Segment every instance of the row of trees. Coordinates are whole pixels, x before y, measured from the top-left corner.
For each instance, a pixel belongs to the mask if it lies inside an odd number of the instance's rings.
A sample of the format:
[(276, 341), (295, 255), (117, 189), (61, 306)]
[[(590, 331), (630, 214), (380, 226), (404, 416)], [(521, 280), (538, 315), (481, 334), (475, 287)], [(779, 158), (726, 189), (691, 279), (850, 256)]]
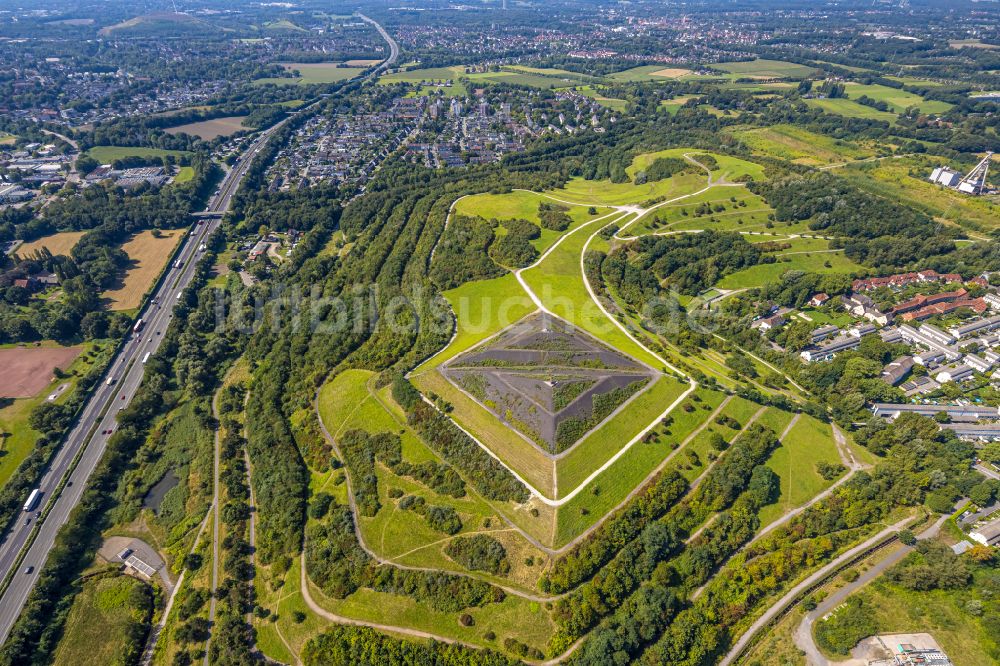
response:
[[(750, 538), (756, 526), (756, 509), (773, 499), (773, 481), (763, 463), (777, 444), (775, 433), (755, 424), (736, 440), (724, 456), (705, 477), (695, 493), (675, 506), (663, 517), (650, 522), (586, 583), (556, 604), (555, 614), (558, 630), (552, 641), (553, 651), (560, 652), (594, 627), (604, 618), (620, 614), (622, 622), (631, 613), (626, 602), (659, 568), (661, 563), (672, 559), (685, 548), (685, 535), (691, 533), (714, 513), (733, 507), (729, 513), (719, 515), (693, 544), (694, 555), (683, 552), (679, 561), (673, 565), (679, 580), (700, 576), (702, 583), (723, 559), (734, 551), (722, 544), (734, 542), (737, 547)], [(643, 608), (659, 596), (645, 597), (646, 592), (639, 592)], [(673, 586), (670, 576), (660, 578), (664, 585)]]

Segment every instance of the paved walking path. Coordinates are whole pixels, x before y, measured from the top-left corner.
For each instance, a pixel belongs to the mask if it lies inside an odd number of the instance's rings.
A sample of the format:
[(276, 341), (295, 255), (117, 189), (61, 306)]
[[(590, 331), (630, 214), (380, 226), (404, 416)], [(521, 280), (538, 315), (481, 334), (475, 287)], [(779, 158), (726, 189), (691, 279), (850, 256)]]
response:
[(799, 596), (838, 570), (844, 565), (860, 555), (884, 542), (894, 539), (896, 533), (913, 520), (911, 516), (887, 527), (872, 537), (845, 552), (795, 586), (776, 602), (759, 618), (750, 627), (737, 641), (718, 666), (729, 666), (741, 655), (759, 631), (767, 626), (793, 604)]
[[(857, 580), (834, 592), (804, 617), (794, 632), (794, 640), (796, 645), (805, 652), (808, 663), (814, 666), (826, 666), (838, 663), (829, 661), (819, 649), (814, 640), (812, 629), (816, 621), (822, 618), (837, 607), (856, 591), (881, 575), (888, 569), (900, 561), (914, 549), (910, 546), (902, 546), (864, 572)], [(916, 538), (921, 540), (933, 538), (939, 533), (941, 527), (950, 515), (944, 515)]]

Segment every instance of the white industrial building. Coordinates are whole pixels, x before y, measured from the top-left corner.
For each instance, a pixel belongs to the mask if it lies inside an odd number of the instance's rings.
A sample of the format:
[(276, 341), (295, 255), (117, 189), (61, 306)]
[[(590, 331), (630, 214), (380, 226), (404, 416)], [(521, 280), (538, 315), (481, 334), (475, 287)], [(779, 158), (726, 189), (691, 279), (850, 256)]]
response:
[(948, 187), (956, 187), (962, 179), (962, 174), (948, 167), (943, 166), (934, 169), (930, 177), (930, 181)]

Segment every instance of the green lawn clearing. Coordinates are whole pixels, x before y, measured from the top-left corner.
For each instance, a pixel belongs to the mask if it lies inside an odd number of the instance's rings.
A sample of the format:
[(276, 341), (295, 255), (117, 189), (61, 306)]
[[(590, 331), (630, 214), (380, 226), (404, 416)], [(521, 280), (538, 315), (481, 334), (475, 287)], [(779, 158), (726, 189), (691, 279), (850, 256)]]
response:
[(94, 146), (88, 150), (87, 154), (101, 164), (110, 164), (117, 160), (131, 157), (144, 158), (157, 158), (171, 156), (177, 158), (192, 154), (187, 151), (171, 150), (143, 147), (101, 146)]

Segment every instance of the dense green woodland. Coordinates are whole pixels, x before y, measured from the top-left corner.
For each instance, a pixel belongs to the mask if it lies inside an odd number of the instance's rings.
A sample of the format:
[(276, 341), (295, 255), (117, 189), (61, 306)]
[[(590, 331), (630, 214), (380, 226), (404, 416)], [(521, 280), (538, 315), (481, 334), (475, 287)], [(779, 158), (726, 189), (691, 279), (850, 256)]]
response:
[[(345, 465), (353, 506), (362, 517), (380, 510), (378, 464), (451, 498), (473, 492), (491, 501), (524, 503), (530, 495), (522, 483), (456, 426), (440, 408), (425, 402), (403, 375), (447, 344), (455, 323), (441, 292), (475, 280), (496, 277), (537, 260), (540, 228), (531, 222), (448, 215), (454, 201), (463, 195), (557, 188), (573, 177), (647, 183), (692, 169), (682, 160), (659, 158), (632, 179), (626, 170), (637, 154), (681, 146), (750, 158), (747, 148), (720, 132), (738, 121), (696, 108), (705, 103), (761, 126), (789, 121), (833, 138), (902, 138), (905, 149), (962, 159), (997, 143), (994, 133), (944, 130), (908, 113), (892, 128), (887, 122), (831, 116), (805, 105), (806, 85), (766, 99), (697, 82), (675, 81), (657, 87), (622, 81), (608, 89), (630, 109), (607, 132), (545, 137), (497, 164), (436, 171), (394, 161), (385, 162), (361, 197), (332, 185), (269, 193), (263, 171), (309, 114), (293, 116), (258, 157), (172, 322), (94, 477), (64, 529), (0, 658), (0, 665), (50, 662), (85, 564), (91, 560), (104, 527), (135, 517), (171, 424), (185, 413), (203, 436), (223, 425), (223, 579), (210, 659), (219, 664), (251, 664), (254, 635), (246, 614), (263, 611), (254, 597), (254, 560), (279, 579), (302, 553), (311, 581), (332, 598), (343, 598), (362, 588), (401, 596), (452, 613), (502, 602), (506, 592), (472, 574), (433, 572), (381, 564), (361, 545), (353, 507), (309, 490), (310, 474)], [(732, 441), (712, 440), (716, 463), (695, 488), (673, 470), (658, 475), (584, 539), (555, 560), (540, 582), (543, 592), (563, 595), (551, 607), (557, 630), (544, 655), (515, 641), (503, 647), (524, 658), (555, 657), (582, 639), (569, 661), (575, 664), (637, 663), (706, 666), (717, 661), (775, 593), (874, 531), (876, 525), (903, 507), (948, 511), (960, 496), (997, 496), (969, 467), (975, 450), (929, 419), (905, 415), (890, 425), (876, 420), (857, 430), (856, 440), (880, 458), (871, 470), (856, 473), (827, 497), (753, 544), (761, 509), (777, 501), (780, 479), (765, 463), (779, 445), (775, 431), (753, 424)], [(692, 324), (667, 329), (680, 306), (670, 291), (697, 296), (728, 275), (775, 259), (737, 233), (711, 232), (612, 241), (609, 252), (588, 252), (583, 268), (603, 301), (656, 349), (695, 353), (718, 349), (737, 378), (758, 373), (742, 349), (761, 354), (810, 390), (814, 403), (739, 389), (749, 399), (850, 424), (864, 415), (865, 401), (900, 397), (879, 378), (881, 366), (901, 351), (875, 338), (825, 364), (804, 365), (772, 350), (748, 324), (770, 305), (800, 306), (819, 290), (836, 296), (849, 290), (850, 276), (790, 272), (770, 284), (729, 299), (714, 315), (719, 338)], [(88, 231), (69, 257), (22, 257), (0, 275), (0, 342), (121, 335), (125, 322), (98, 309), (96, 296), (119, 276), (127, 258), (117, 248), (132, 232), (182, 227), (217, 175), (198, 152), (193, 184), (126, 193), (102, 185), (56, 201), (35, 218), (14, 210), (1, 213), (0, 239), (38, 237), (60, 230)], [(775, 211), (776, 222), (805, 221), (870, 272), (928, 267), (965, 274), (1000, 268), (995, 242), (956, 247), (961, 232), (938, 224), (924, 211), (862, 191), (844, 178), (761, 157), (768, 179), (749, 184)], [(317, 391), (330, 376), (349, 367), (371, 370), (404, 411), (408, 424), (442, 462), (408, 463), (397, 434), (342, 433), (331, 445), (314, 410)], [(307, 664), (512, 664), (510, 656), (463, 646), (403, 640), (360, 627), (333, 627), (309, 641), (301, 658)], [(231, 274), (219, 294), (206, 287), (212, 265), (227, 243), (263, 228), (279, 231), (295, 228), (306, 235), (286, 261), (259, 269), (260, 282), (249, 288)], [(0, 490), (0, 508), (11, 512), (71, 422), (79, 401), (38, 409), (31, 422), (44, 436), (24, 465), (23, 481)], [(84, 143), (202, 149), (205, 143), (163, 132), (166, 120), (151, 118), (110, 123), (81, 138)], [(894, 582), (920, 589), (968, 584), (946, 555), (929, 550), (893, 573)], [(471, 571), (504, 574), (511, 565), (501, 542), (477, 534), (452, 540), (444, 553)], [(267, 87), (251, 100), (232, 95), (213, 112), (191, 111), (176, 121), (249, 111), (255, 127), (277, 122), (285, 95)], [(457, 511), (409, 494), (397, 506), (418, 514), (440, 535), (455, 535), (463, 526)], [(25, 299), (12, 280), (43, 269), (60, 275), (67, 298), (53, 304)], [(219, 393), (219, 424), (212, 419), (209, 403), (230, 363), (242, 355), (252, 379)], [(183, 600), (181, 634), (197, 644), (206, 630), (195, 615), (207, 599), (199, 593)], [(950, 113), (996, 111), (996, 105), (959, 101), (956, 89), (924, 93), (959, 105)], [(541, 229), (564, 231), (571, 221), (561, 206), (540, 207)], [(806, 343), (808, 329), (792, 325), (776, 339), (794, 352)], [(358, 86), (346, 83), (314, 112), (335, 111)], [(679, 94), (695, 95), (675, 116), (657, 112), (660, 102)], [(881, 58), (879, 45), (861, 40), (858, 58)], [(456, 55), (431, 51), (422, 64), (453, 62)], [(216, 327), (216, 299), (221, 293), (227, 326)], [(851, 633), (829, 631), (829, 646), (835, 650)], [(256, 550), (251, 552), (248, 522), (255, 512)], [(252, 468), (253, 510), (243, 450)], [(393, 303), (393, 322), (378, 315)], [(689, 370), (706, 387), (714, 382)]]

